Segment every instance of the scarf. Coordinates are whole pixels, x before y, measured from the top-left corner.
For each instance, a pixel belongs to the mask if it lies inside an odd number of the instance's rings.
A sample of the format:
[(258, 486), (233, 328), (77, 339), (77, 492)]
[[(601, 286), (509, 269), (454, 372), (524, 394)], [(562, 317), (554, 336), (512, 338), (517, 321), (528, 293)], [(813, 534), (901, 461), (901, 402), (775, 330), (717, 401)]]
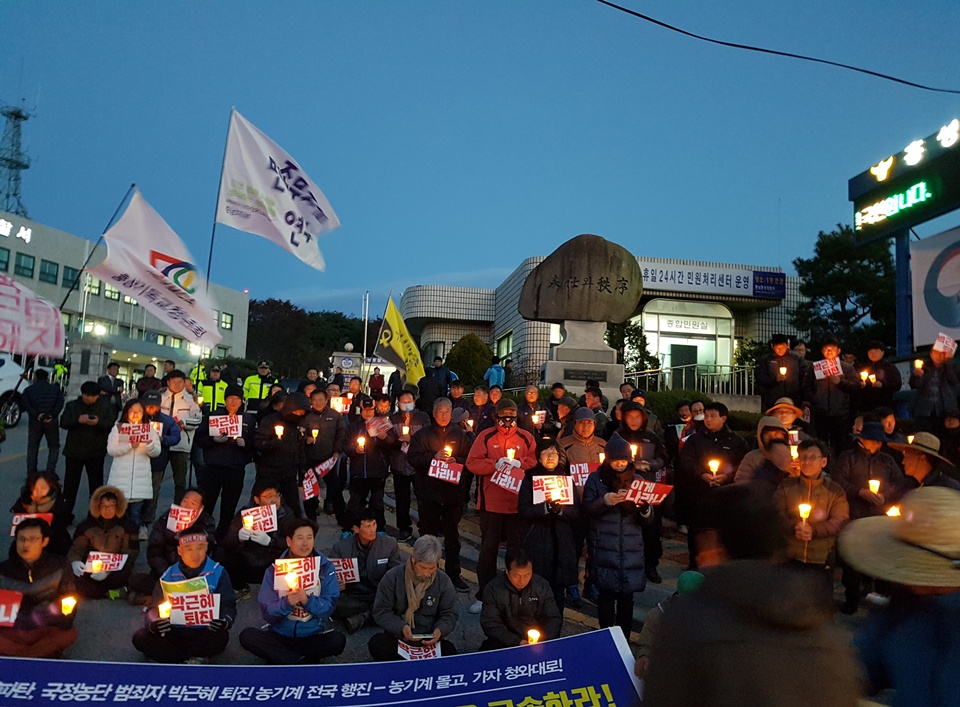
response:
[(420, 607), (420, 605), (427, 591), (434, 581), (434, 577), (421, 578), (416, 576), (413, 569), (413, 558), (406, 565), (404, 580), (405, 589), (408, 606), (403, 616), (405, 623), (410, 626), (412, 631), (415, 627), (415, 613)]

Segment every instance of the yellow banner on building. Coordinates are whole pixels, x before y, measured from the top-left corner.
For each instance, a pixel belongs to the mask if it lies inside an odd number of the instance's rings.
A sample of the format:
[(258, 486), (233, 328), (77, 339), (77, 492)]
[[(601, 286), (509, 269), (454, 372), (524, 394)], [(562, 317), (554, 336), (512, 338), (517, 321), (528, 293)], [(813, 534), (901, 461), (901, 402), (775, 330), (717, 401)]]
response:
[(387, 304), (379, 340), (375, 349), (374, 354), (405, 370), (407, 383), (416, 384), (425, 374), (424, 366), (417, 346), (391, 297)]

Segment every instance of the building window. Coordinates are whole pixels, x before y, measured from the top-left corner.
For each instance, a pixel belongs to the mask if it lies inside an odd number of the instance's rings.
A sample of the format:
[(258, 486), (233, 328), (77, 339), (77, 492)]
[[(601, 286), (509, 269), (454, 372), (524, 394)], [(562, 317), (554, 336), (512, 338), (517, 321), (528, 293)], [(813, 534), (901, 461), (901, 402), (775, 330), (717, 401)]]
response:
[(120, 294), (118, 289), (104, 282), (104, 297), (107, 299), (118, 301), (120, 300)]
[(64, 266), (63, 270), (62, 287), (70, 289), (80, 274), (80, 270), (67, 266)]
[(232, 330), (233, 324), (233, 315), (229, 313), (222, 312), (220, 316), (220, 328), (226, 330)]
[(161, 346), (164, 346), (166, 342), (166, 336), (161, 334), (157, 335), (156, 343)]
[(42, 259), (38, 279), (42, 282), (56, 284), (59, 278), (59, 265), (54, 262)]
[(9, 266), (10, 254), (10, 250), (7, 248), (0, 248), (0, 271), (4, 272), (8, 271)]
[(173, 348), (177, 349), (181, 348), (183, 343), (181, 338), (171, 336), (169, 345)]
[(513, 335), (511, 330), (511, 332), (499, 338), (496, 343), (496, 355), (503, 359), (513, 353)]
[(137, 301), (133, 298), (125, 295), (123, 298), (123, 303), (128, 304), (137, 305)]
[(25, 277), (33, 278), (35, 267), (35, 259), (33, 256), (17, 252), (15, 264), (15, 274)]
[(87, 293), (91, 296), (99, 296), (101, 292), (101, 281), (97, 278), (92, 277), (88, 276), (86, 284), (86, 289)]

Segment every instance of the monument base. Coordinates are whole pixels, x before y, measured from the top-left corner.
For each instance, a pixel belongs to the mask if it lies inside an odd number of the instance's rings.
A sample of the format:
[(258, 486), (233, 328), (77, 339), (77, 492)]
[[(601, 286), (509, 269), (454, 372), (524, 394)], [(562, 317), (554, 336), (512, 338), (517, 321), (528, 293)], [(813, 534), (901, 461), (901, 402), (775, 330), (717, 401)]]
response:
[(564, 342), (551, 350), (551, 359), (541, 366), (541, 382), (545, 385), (551, 385), (556, 382), (562, 382), (572, 391), (581, 391), (587, 380), (597, 380), (604, 391), (616, 390), (623, 381), (624, 373), (624, 365), (617, 363), (616, 351), (603, 342), (607, 324), (603, 322), (594, 322), (567, 320), (562, 326), (564, 337)]

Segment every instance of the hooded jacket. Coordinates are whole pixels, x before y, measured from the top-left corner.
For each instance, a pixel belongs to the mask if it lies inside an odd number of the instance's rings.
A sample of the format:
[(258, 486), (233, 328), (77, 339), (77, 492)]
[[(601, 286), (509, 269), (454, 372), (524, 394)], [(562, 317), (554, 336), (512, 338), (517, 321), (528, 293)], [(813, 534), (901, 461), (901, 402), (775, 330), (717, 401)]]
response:
[(646, 679), (645, 702), (662, 707), (773, 705), (780, 707), (855, 707), (859, 694), (858, 671), (847, 641), (833, 623), (832, 598), (817, 587), (822, 578), (784, 565), (745, 560), (731, 562), (711, 569), (703, 586), (696, 592), (672, 598), (654, 642), (651, 667)]
[[(72, 562), (76, 561), (85, 562), (89, 552), (99, 552), (128, 555), (127, 561), (117, 574), (129, 578), (139, 553), (138, 529), (123, 517), (128, 507), (122, 490), (111, 486), (104, 486), (95, 490), (90, 500), (88, 517), (76, 527), (73, 543), (67, 556), (68, 561)], [(99, 507), (100, 499), (106, 493), (112, 493), (117, 496), (117, 505), (116, 514), (112, 519), (106, 520), (101, 517)]]

